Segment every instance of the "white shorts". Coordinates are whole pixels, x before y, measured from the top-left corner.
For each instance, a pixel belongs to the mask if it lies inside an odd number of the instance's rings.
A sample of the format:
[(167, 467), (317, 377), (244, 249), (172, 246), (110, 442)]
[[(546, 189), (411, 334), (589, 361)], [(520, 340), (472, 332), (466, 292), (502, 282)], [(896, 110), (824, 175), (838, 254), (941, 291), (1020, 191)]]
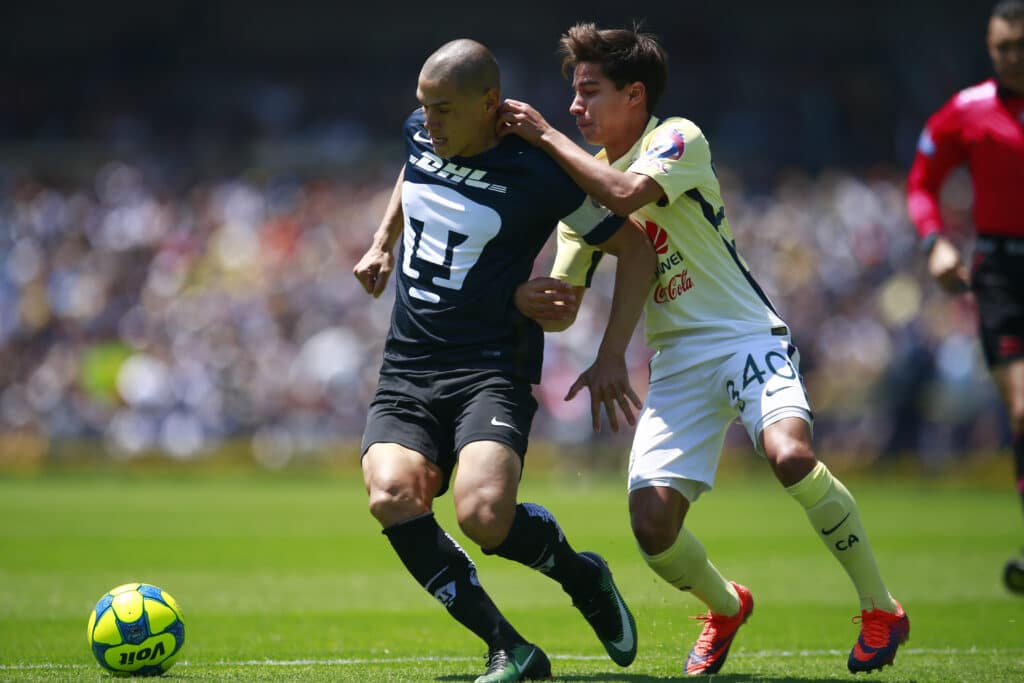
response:
[[(787, 417), (799, 417), (812, 426), (812, 415), (799, 369), (799, 355), (788, 334), (778, 336), (767, 333), (736, 338), (713, 359), (700, 362), (651, 383), (637, 426), (629, 459), (628, 486), (630, 491), (651, 486), (664, 486), (676, 489), (692, 502), (713, 485), (727, 428), (736, 417), (740, 418), (756, 450), (763, 455), (761, 432), (769, 425)], [(687, 354), (683, 344), (661, 350), (652, 360), (652, 375), (657, 377), (656, 367), (661, 361), (678, 367), (681, 354)]]

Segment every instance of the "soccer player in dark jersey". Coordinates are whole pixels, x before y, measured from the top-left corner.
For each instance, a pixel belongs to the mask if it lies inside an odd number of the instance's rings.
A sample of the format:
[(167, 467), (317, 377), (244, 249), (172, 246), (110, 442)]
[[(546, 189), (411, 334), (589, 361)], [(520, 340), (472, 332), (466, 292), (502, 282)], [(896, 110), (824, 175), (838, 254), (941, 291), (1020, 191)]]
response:
[[(363, 441), (362, 463), (370, 510), (407, 569), (460, 622), (488, 644), (488, 667), (476, 683), (490, 683), (551, 676), (549, 659), (506, 620), (482, 588), (472, 560), (435, 521), (432, 502), (452, 485), (457, 524), (484, 551), (533, 567), (558, 582), (595, 631), (612, 660), (624, 667), (634, 660), (637, 644), (635, 623), (603, 559), (594, 552), (575, 552), (550, 511), (535, 503), (516, 503), (531, 422), (537, 407), (530, 385), (540, 380), (544, 334), (538, 324), (519, 313), (512, 302), (515, 287), (529, 278), (535, 258), (560, 220), (618, 257), (617, 290), (601, 350), (585, 381), (593, 389), (595, 379), (630, 419), (639, 401), (629, 386), (624, 354), (653, 277), (655, 255), (642, 229), (590, 200), (548, 156), (515, 137), (499, 141), (496, 131), (499, 104), (499, 67), (490, 52), (476, 41), (461, 39), (443, 45), (425, 61), (418, 78), (417, 97), (421, 104), (405, 123), (406, 161), (372, 245), (353, 270), (369, 295), (379, 296), (396, 267), (396, 298), (376, 394), (370, 406)], [(401, 237), (397, 263), (391, 250)]]
[[(953, 294), (973, 292), (979, 314), (981, 343), (987, 363), (1010, 417), (1017, 487), (1024, 504), (1024, 1), (1008, 0), (995, 6), (988, 24), (987, 46), (997, 76), (959, 92), (927, 121), (908, 180), (908, 209), (928, 256), (928, 270), (942, 288)], [(973, 219), (978, 238), (971, 271), (963, 264), (959, 248), (943, 232), (939, 193), (950, 171), (966, 163), (974, 189)], [(1004, 567), (1004, 581), (1010, 590), (1024, 595), (1024, 556), (1010, 559)]]

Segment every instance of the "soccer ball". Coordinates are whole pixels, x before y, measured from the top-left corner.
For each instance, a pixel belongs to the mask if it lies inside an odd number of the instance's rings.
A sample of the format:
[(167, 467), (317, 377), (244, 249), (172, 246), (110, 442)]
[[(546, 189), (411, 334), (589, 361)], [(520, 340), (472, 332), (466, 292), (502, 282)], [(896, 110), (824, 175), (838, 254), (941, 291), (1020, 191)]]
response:
[(93, 654), (101, 666), (117, 676), (138, 675), (145, 676), (160, 675), (172, 666), (184, 643), (185, 630), (181, 611), (173, 597), (156, 586), (143, 583), (129, 583), (115, 587), (101, 597), (89, 618), (87, 630), (88, 642)]

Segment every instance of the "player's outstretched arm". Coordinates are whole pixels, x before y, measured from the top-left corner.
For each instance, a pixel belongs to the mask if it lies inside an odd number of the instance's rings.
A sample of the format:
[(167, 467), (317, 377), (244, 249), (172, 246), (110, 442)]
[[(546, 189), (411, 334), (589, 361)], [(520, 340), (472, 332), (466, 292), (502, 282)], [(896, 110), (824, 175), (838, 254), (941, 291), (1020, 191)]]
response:
[(595, 158), (565, 135), (552, 127), (537, 111), (527, 103), (515, 100), (504, 100), (499, 116), (498, 131), (500, 136), (515, 134), (548, 153), (585, 192), (618, 216), (627, 216), (644, 205), (660, 200), (665, 193), (655, 181), (644, 175), (622, 172)]
[(560, 332), (569, 328), (575, 321), (585, 290), (582, 286), (576, 287), (554, 277), (537, 277), (520, 284), (514, 294), (514, 305), (522, 314), (538, 323), (545, 332)]
[(594, 362), (573, 384), (564, 399), (569, 401), (584, 387), (588, 388), (591, 400), (592, 424), (595, 432), (600, 432), (600, 417), (602, 405), (608, 418), (612, 431), (617, 432), (619, 427), (616, 406), (631, 427), (636, 424), (633, 408), (640, 410), (642, 403), (630, 384), (625, 357), (625, 353), (648, 296), (656, 265), (656, 256), (650, 242), (642, 228), (634, 221), (628, 220), (609, 240), (599, 245), (600, 249), (617, 257), (615, 283), (609, 319)]
[(404, 219), (402, 211), (401, 198), (402, 185), (404, 180), (404, 166), (403, 165), (390, 198), (380, 225), (374, 234), (372, 244), (353, 268), (353, 273), (366, 292), (376, 298), (383, 294), (394, 265), (393, 248), (403, 230)]

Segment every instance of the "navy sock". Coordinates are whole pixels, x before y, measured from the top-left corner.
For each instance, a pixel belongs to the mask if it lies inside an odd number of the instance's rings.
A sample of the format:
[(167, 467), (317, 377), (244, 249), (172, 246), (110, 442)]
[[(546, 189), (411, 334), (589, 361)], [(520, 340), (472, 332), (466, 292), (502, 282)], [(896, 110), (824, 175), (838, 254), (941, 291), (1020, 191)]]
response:
[(521, 503), (517, 506), (514, 520), (506, 539), (497, 547), (484, 553), (494, 554), (520, 563), (537, 570), (558, 582), (573, 599), (592, 593), (596, 584), (600, 579), (600, 569), (589, 559), (579, 556), (572, 548), (551, 512), (539, 505), (531, 503)]
[(412, 576), (447, 609), (452, 616), (491, 647), (506, 647), (524, 640), (503, 616), (478, 581), (475, 565), (462, 548), (437, 524), (433, 512), (386, 528), (383, 532)]

